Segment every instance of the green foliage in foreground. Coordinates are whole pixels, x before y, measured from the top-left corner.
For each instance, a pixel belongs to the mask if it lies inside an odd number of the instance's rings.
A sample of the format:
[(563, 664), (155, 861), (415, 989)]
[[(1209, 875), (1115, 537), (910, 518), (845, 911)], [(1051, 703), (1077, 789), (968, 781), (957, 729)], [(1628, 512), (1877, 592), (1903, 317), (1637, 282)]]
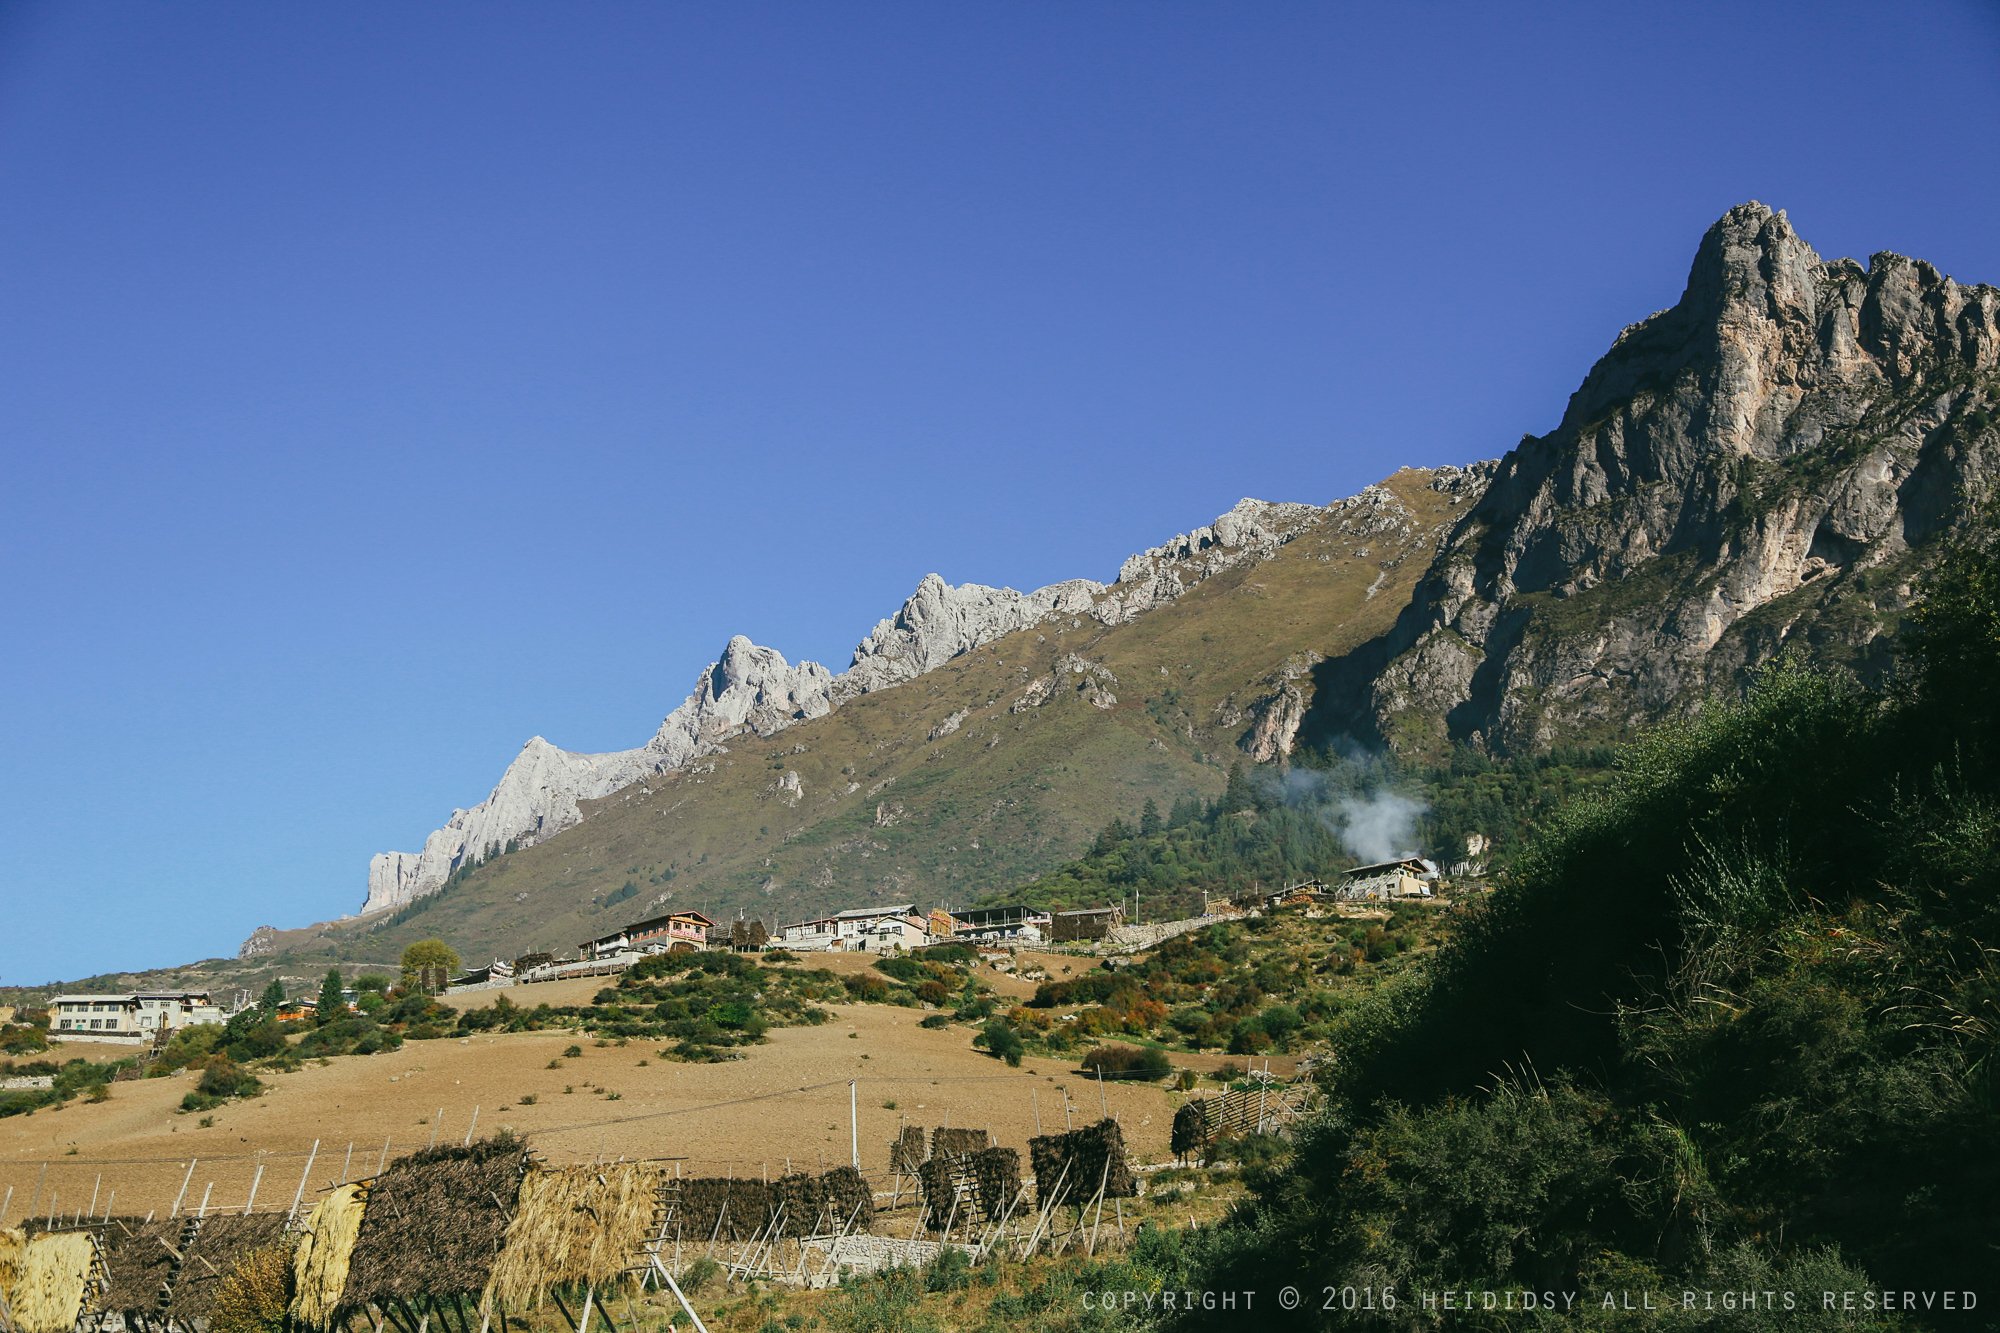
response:
[[(1310, 1272), (1316, 1284), (1442, 1289), (1795, 1291), (1812, 1295), (1810, 1316), (1736, 1318), (1737, 1326), (1925, 1326), (1938, 1316), (1822, 1313), (1820, 1290), (1989, 1290), (2000, 1210), (2000, 810), (2000, 548), (1990, 538), (1958, 551), (1929, 589), (1910, 639), (1910, 685), (1886, 699), (1793, 671), (1774, 671), (1745, 704), (1660, 730), (1623, 756), (1614, 788), (1565, 809), (1436, 957), (1340, 1017), (1328, 1109), (1303, 1135), (1286, 1169), (1259, 1178), (1252, 1202), (1204, 1240), (1203, 1283), (1270, 1290)], [(1311, 1306), (1268, 1321), (1279, 1327), (1327, 1327)], [(1519, 1326), (1519, 1316), (1471, 1316), (1455, 1327)], [(1671, 1327), (1707, 1324), (1699, 1313), (1660, 1321)]]

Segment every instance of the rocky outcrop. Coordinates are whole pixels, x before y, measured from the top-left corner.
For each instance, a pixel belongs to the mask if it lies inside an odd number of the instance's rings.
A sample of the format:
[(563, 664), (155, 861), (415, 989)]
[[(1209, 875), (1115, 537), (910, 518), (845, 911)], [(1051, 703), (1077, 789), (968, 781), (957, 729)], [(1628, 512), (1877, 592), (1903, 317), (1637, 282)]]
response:
[(899, 684), (938, 667), (969, 650), (1013, 632), (1039, 623), (1053, 615), (1089, 613), (1105, 586), (1088, 580), (1070, 580), (1024, 594), (1011, 589), (971, 584), (952, 586), (935, 573), (927, 575), (894, 617), (881, 621), (856, 649), (849, 669), (837, 680), (836, 693), (841, 700)]
[(1324, 659), (1317, 653), (1307, 653), (1288, 660), (1271, 683), (1271, 692), (1251, 704), (1252, 725), (1238, 743), (1254, 762), (1265, 763), (1288, 759), (1293, 752), (1297, 734), (1307, 711), (1307, 697), (1299, 682)]
[(1110, 591), (1087, 610), (1106, 625), (1121, 624), (1178, 597), (1198, 583), (1240, 563), (1267, 556), (1329, 513), (1324, 507), (1298, 503), (1275, 503), (1246, 498), (1213, 522), (1125, 560)]
[(1865, 269), (1851, 260), (1821, 261), (1781, 214), (1752, 203), (1729, 211), (1703, 238), (1680, 302), (1623, 332), (1572, 397), (1558, 429), (1513, 449), (1438, 555), (1411, 604), (1386, 636), (1319, 669), (1308, 731), (1320, 738), (1343, 733), (1422, 752), (1459, 740), (1524, 751), (1625, 730), (1744, 686), (1757, 668), (1791, 644), (1873, 675), (1887, 667), (1881, 637), (1897, 623), (1924, 547), (1964, 513), (1963, 495), (1984, 493), (1993, 475), (2000, 404), (2000, 292), (1954, 283), (1923, 262), (1881, 253)]

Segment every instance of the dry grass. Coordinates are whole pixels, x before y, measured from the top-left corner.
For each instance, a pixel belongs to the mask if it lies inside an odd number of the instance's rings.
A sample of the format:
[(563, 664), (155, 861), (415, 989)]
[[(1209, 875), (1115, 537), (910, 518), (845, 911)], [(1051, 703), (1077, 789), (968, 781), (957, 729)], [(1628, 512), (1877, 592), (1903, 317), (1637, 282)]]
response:
[(310, 1328), (330, 1328), (341, 1305), (354, 1247), (363, 1221), (366, 1195), (364, 1186), (350, 1184), (336, 1188), (312, 1210), (294, 1258), (294, 1293), (292, 1311), (295, 1321)]
[(209, 1319), (209, 1333), (273, 1333), (283, 1329), (291, 1300), (293, 1249), (288, 1242), (258, 1247), (243, 1254), (218, 1285)]
[(37, 1235), (26, 1246), (19, 1275), (8, 1296), (18, 1333), (69, 1333), (87, 1306), (97, 1257), (95, 1238), (89, 1232), (66, 1232)]
[(532, 1170), (522, 1182), (518, 1207), (507, 1229), (505, 1246), (494, 1266), (484, 1298), (512, 1311), (536, 1307), (550, 1287), (607, 1282), (632, 1265), (654, 1234), (664, 1173), (654, 1165), (628, 1163), (601, 1167), (581, 1166)]
[(19, 1228), (0, 1229), (0, 1297), (11, 1299), (12, 1290), (19, 1277), (27, 1240), (25, 1232)]

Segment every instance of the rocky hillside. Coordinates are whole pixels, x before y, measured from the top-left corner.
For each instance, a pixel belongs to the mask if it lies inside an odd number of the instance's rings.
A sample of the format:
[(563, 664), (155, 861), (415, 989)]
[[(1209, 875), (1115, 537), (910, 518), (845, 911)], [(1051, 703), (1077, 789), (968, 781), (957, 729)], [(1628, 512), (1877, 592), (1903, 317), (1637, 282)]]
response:
[(735, 639), (643, 747), (581, 756), (532, 740), (486, 801), (455, 816), (416, 853), (377, 857), (364, 916), (302, 931), (261, 930), (244, 948), (258, 958), (378, 957), (407, 938), (442, 933), (471, 955), (565, 946), (665, 904), (783, 918), (873, 898), (959, 903), (1014, 887), (1076, 855), (1112, 814), (1132, 814), (1145, 799), (1219, 790), (1230, 763), (1348, 737), (1432, 756), (1458, 741), (1516, 754), (1596, 742), (1741, 688), (1756, 668), (1788, 649), (1879, 678), (1917, 569), (1990, 484), (2000, 443), (2000, 292), (1956, 284), (1923, 262), (1879, 254), (1868, 265), (1820, 259), (1780, 215), (1753, 203), (1732, 210), (1703, 237), (1681, 301), (1622, 333), (1575, 393), (1557, 430), (1475, 469), (1408, 472), (1329, 507), (1244, 502), (1211, 524), (1126, 561), (1111, 585), (1077, 579), (1025, 594), (928, 578), (838, 674)]
[(484, 802), (458, 811), (426, 840), (422, 852), (381, 852), (370, 862), (363, 914), (398, 908), (443, 887), (454, 873), (504, 853), (535, 844), (580, 822), (583, 806), (648, 777), (679, 771), (743, 733), (766, 738), (799, 722), (824, 716), (852, 699), (913, 680), (984, 644), (1030, 626), (1086, 619), (1104, 626), (1118, 626), (1174, 600), (1206, 579), (1245, 561), (1264, 558), (1336, 510), (1311, 505), (1244, 500), (1213, 522), (1124, 561), (1115, 585), (1074, 579), (1026, 593), (974, 584), (951, 586), (935, 573), (926, 576), (893, 618), (881, 620), (856, 649), (849, 668), (837, 676), (813, 661), (791, 666), (780, 653), (735, 636), (643, 747), (598, 755), (568, 752), (537, 736), (528, 741)]
[[(303, 930), (260, 930), (245, 947), (248, 957), (391, 956), (402, 939), (442, 933), (469, 954), (567, 947), (659, 905), (786, 916), (878, 896), (961, 902), (1008, 887), (1080, 852), (1109, 816), (1195, 790), (1215, 791), (1246, 750), (1273, 758), (1291, 747), (1310, 665), (1387, 630), (1458, 515), (1478, 498), (1488, 469), (1407, 471), (1332, 506), (1245, 502), (1208, 525), (1126, 560), (1112, 585), (1072, 582), (1034, 593), (948, 585), (934, 576), (860, 644), (851, 667), (837, 677), (737, 639), (646, 747), (612, 756), (578, 756), (532, 741), (486, 801), (432, 836), (426, 852), (445, 873), (413, 895), (370, 901), (393, 909)], [(496, 844), (503, 854), (452, 879), (453, 859)]]
[(1606, 737), (1743, 686), (1752, 671), (1789, 647), (1877, 678), (1889, 664), (1884, 642), (1908, 601), (1911, 576), (1932, 542), (1990, 489), (2000, 448), (2000, 291), (1955, 283), (1922, 261), (1878, 253), (1865, 269), (1851, 260), (1822, 261), (1784, 217), (1755, 202), (1731, 210), (1703, 238), (1679, 304), (1625, 330), (1573, 395), (1559, 428), (1508, 453), (1483, 498), (1464, 516), (1391, 632), (1317, 668), (1308, 734), (1320, 740), (1344, 734), (1422, 754), (1461, 740), (1515, 752)]

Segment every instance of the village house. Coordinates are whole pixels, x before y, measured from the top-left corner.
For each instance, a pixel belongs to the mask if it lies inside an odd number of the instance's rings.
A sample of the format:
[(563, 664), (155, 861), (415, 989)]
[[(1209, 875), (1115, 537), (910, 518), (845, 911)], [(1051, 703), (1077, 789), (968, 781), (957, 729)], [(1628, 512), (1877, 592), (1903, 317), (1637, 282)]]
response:
[(1016, 904), (993, 907), (958, 909), (951, 911), (954, 940), (975, 943), (1041, 943), (1049, 937), (1052, 923), (1051, 913), (1023, 905)]
[(207, 992), (186, 991), (109, 994), (65, 994), (54, 996), (50, 1004), (50, 1035), (59, 1039), (139, 1043), (153, 1039), (157, 1034), (203, 1023), (222, 1023), (226, 1017)]
[(1270, 911), (1283, 907), (1306, 905), (1331, 895), (1323, 882), (1315, 878), (1288, 885), (1282, 888), (1256, 891), (1237, 897), (1234, 901), (1243, 908)]
[(1421, 858), (1409, 857), (1381, 863), (1356, 867), (1345, 872), (1334, 895), (1345, 901), (1431, 897), (1438, 872), (1434, 864)]
[(917, 914), (913, 903), (880, 907), (851, 909), (823, 917), (781, 926), (774, 944), (797, 951), (862, 951), (893, 954), (921, 947), (931, 939), (925, 919)]
[(1050, 939), (1056, 943), (1103, 939), (1113, 929), (1123, 924), (1123, 910), (1119, 905), (1057, 911), (1051, 915)]
[(683, 910), (635, 922), (618, 931), (579, 946), (586, 958), (599, 959), (626, 953), (653, 953), (707, 949), (716, 922), (698, 911)]

